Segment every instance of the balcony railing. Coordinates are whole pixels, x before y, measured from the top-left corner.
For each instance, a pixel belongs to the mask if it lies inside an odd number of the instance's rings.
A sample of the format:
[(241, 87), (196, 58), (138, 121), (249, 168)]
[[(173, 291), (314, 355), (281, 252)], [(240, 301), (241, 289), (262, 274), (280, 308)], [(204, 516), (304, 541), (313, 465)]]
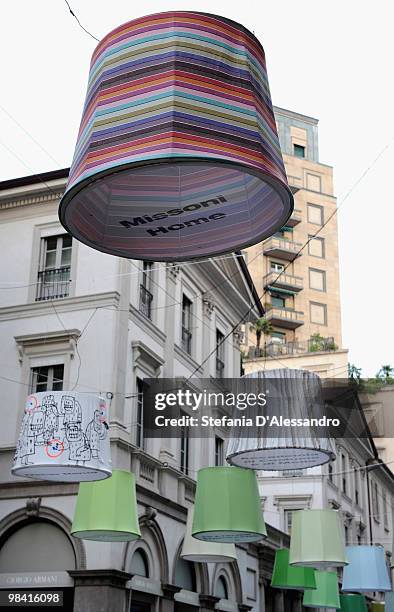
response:
[(295, 292), (300, 292), (303, 288), (303, 278), (301, 277), (292, 275), (285, 272), (281, 273), (279, 272), (273, 271), (266, 275), (265, 275), (263, 280), (264, 288), (271, 285), (278, 288), (282, 288), (291, 290)]
[(223, 378), (225, 363), (218, 357), (216, 357), (216, 377), (219, 378)]
[(147, 318), (152, 319), (152, 304), (153, 296), (145, 286), (142, 283), (140, 286), (140, 296), (139, 309)]
[(65, 298), (69, 295), (70, 279), (70, 266), (65, 266), (60, 268), (44, 270), (38, 272), (38, 277), (36, 297), (36, 301)]
[(292, 261), (301, 254), (299, 252), (302, 246), (301, 243), (297, 243), (286, 239), (273, 236), (263, 243), (263, 248), (264, 254), (267, 254), (291, 261)]
[(191, 354), (191, 352), (192, 332), (187, 328), (183, 326), (182, 327), (182, 333), (181, 344), (184, 351), (190, 354)]
[(290, 329), (294, 329), (304, 324), (304, 314), (303, 312), (288, 308), (273, 307), (266, 312), (266, 319), (274, 325)]
[(302, 220), (302, 217), (301, 210), (295, 208), (290, 218), (287, 220), (286, 225), (289, 227), (294, 227), (299, 224)]
[(300, 341), (296, 340), (292, 342), (276, 342), (271, 340), (266, 343), (265, 346), (259, 348), (255, 347), (249, 347), (248, 356), (250, 358), (288, 356), (319, 352), (331, 352), (337, 350), (337, 345), (336, 345), (333, 337), (321, 338), (318, 342), (313, 338), (306, 341)]

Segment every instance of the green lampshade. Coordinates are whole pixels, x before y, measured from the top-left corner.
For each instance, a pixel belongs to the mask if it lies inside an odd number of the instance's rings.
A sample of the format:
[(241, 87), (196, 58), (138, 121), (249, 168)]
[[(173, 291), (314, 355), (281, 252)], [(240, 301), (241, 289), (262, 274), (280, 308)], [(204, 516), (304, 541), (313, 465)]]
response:
[(293, 513), (292, 534), (290, 548), (290, 565), (310, 567), (323, 570), (333, 567), (340, 567), (348, 564), (346, 556), (343, 533), (338, 512), (334, 510), (303, 510)]
[(132, 473), (121, 470), (114, 470), (111, 477), (105, 480), (92, 482), (80, 483), (77, 502), (71, 534), (76, 537), (89, 540), (104, 541), (125, 541), (134, 540), (141, 537), (138, 520), (136, 496), (135, 478)]
[(295, 590), (316, 589), (315, 570), (311, 568), (290, 566), (289, 563), (289, 549), (284, 548), (276, 551), (271, 587), (282, 589)]
[(360, 594), (340, 594), (340, 612), (368, 612), (368, 610), (365, 597)]
[(203, 541), (229, 543), (258, 541), (267, 535), (260, 500), (256, 475), (253, 470), (234, 467), (212, 467), (199, 470), (197, 477), (197, 484), (192, 532), (193, 537)]
[(336, 609), (340, 608), (340, 604), (337, 573), (336, 572), (316, 571), (315, 573), (316, 585), (316, 589), (311, 589), (304, 592), (303, 605), (304, 607), (317, 608), (332, 608)]

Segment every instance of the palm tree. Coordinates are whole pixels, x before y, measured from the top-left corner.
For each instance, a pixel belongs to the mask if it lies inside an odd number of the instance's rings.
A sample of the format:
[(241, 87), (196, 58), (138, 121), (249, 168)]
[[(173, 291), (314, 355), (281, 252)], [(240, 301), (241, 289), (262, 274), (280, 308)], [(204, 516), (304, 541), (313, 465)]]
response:
[(382, 365), (381, 368), (377, 374), (376, 377), (384, 380), (386, 384), (388, 384), (392, 382), (393, 378), (394, 369), (392, 366), (388, 365)]
[(356, 365), (348, 363), (348, 374), (349, 378), (351, 378), (357, 380), (357, 382), (360, 382), (361, 377), (362, 369), (357, 367)]
[(265, 338), (271, 336), (274, 330), (270, 322), (264, 317), (260, 317), (251, 325), (251, 329), (256, 332), (256, 347), (258, 351), (260, 349), (261, 337), (263, 334)]

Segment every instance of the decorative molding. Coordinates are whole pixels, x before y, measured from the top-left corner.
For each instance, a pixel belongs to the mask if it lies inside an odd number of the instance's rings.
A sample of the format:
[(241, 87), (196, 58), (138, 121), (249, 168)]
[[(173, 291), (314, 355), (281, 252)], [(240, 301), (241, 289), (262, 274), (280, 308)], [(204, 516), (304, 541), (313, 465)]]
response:
[(161, 367), (165, 364), (165, 359), (156, 353), (145, 344), (141, 341), (133, 341), (131, 344), (133, 355), (133, 367), (139, 365), (142, 369), (146, 369), (146, 365), (150, 371), (152, 371), (155, 377), (159, 377)]
[(233, 331), (233, 335), (234, 343), (238, 346), (242, 346), (245, 342), (245, 333), (241, 326), (239, 326)]
[(214, 301), (207, 298), (203, 298), (203, 307), (205, 315), (210, 319), (212, 318), (213, 313), (215, 309), (215, 303)]
[(74, 579), (74, 583), (76, 587), (96, 586), (97, 587), (108, 586), (118, 588), (125, 588), (126, 582), (132, 578), (132, 575), (123, 571), (112, 569), (98, 569), (96, 570), (72, 570), (68, 571), (69, 575)]
[(329, 499), (328, 500), (328, 504), (330, 505), (331, 509), (337, 510), (340, 509), (341, 505), (341, 503), (336, 500), (332, 498), (331, 498)]
[(310, 509), (312, 498), (312, 494), (306, 494), (304, 495), (282, 495), (274, 496), (273, 501), (274, 506), (288, 510), (295, 508), (296, 510), (301, 504), (304, 509)]
[(166, 334), (158, 327), (148, 318), (140, 312), (137, 308), (131, 304), (129, 309), (132, 321), (145, 331), (156, 342), (161, 343), (163, 347), (166, 339)]
[[(56, 300), (56, 310), (60, 313), (84, 310), (92, 310), (96, 308), (113, 307), (115, 312), (119, 305), (119, 293), (115, 291), (74, 297), (63, 298)], [(44, 300), (33, 302), (4, 307), (0, 308), (0, 321), (18, 319), (43, 315), (54, 314), (54, 312), (51, 300)]]
[(55, 191), (51, 189), (51, 190), (48, 194), (48, 190), (32, 195), (19, 198), (13, 198), (5, 199), (0, 201), (0, 210), (10, 209), (15, 208), (19, 208), (24, 206), (40, 204), (45, 204), (59, 199), (63, 196), (64, 190), (59, 191)]
[(28, 517), (37, 517), (39, 516), (42, 499), (41, 497), (36, 497), (38, 498), (28, 498), (26, 501), (26, 513)]
[(14, 337), (16, 343), (19, 356), (19, 361), (21, 365), (25, 355), (31, 355), (38, 351), (42, 352), (43, 347), (45, 347), (45, 352), (49, 353), (54, 351), (58, 352), (60, 348), (62, 352), (67, 351), (73, 359), (74, 357), (77, 341), (81, 334), (80, 330), (75, 329), (52, 332), (48, 332), (44, 334), (38, 333)]
[(180, 265), (177, 263), (168, 263), (166, 267), (167, 271), (167, 275), (171, 277), (175, 280), (176, 280), (179, 274), (180, 270)]

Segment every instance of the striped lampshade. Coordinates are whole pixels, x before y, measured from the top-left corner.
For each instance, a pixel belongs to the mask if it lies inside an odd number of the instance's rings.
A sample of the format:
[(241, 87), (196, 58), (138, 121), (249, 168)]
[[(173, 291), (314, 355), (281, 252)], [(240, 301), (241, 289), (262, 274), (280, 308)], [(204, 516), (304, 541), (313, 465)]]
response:
[(99, 43), (92, 57), (86, 100), (67, 188), (60, 205), (60, 220), (72, 235), (89, 246), (104, 252), (129, 258), (163, 261), (178, 261), (230, 252), (261, 241), (282, 227), (292, 212), (293, 200), (287, 181), (280, 149), (267, 78), (264, 50), (253, 34), (240, 25), (223, 17), (203, 13), (174, 11), (142, 17), (118, 27)]

